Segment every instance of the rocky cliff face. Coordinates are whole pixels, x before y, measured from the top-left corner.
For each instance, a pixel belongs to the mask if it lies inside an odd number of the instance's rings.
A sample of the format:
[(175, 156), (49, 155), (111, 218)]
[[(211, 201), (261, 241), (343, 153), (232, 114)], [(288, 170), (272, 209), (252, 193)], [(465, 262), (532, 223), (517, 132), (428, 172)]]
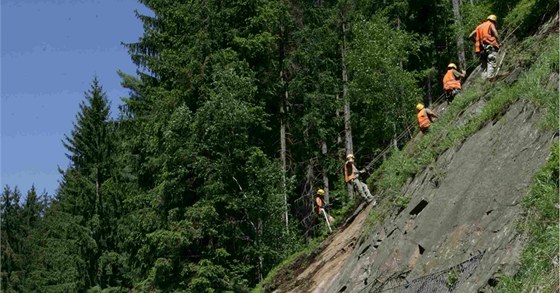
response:
[(394, 215), (382, 225), (374, 228), (353, 252), (325, 292), (476, 292), (488, 290), (496, 284), (495, 274), (514, 271), (523, 241), (516, 229), (517, 220), (522, 212), (519, 206), (520, 201), (527, 193), (533, 176), (539, 167), (545, 163), (549, 154), (554, 135), (540, 130), (536, 125), (539, 115), (538, 110), (528, 102), (520, 101), (509, 108), (506, 114), (496, 122), (488, 124), (458, 147), (447, 151), (431, 166), (416, 176), (403, 192), (412, 198), (407, 208)]
[[(490, 292), (497, 282), (496, 275), (515, 271), (524, 240), (515, 227), (522, 216), (520, 201), (528, 192), (533, 175), (546, 161), (556, 134), (542, 130), (537, 126), (540, 114), (538, 109), (527, 101), (519, 101), (508, 108), (503, 116), (487, 124), (457, 147), (447, 150), (430, 166), (418, 174), (401, 192), (411, 199), (407, 207), (393, 214), (381, 224), (370, 228), (364, 225), (365, 214), (369, 212), (370, 206), (344, 229), (329, 238), (319, 252), (306, 261), (305, 265), (292, 280), (283, 279), (274, 292)], [(465, 110), (465, 115), (476, 115), (483, 105), (482, 101)]]

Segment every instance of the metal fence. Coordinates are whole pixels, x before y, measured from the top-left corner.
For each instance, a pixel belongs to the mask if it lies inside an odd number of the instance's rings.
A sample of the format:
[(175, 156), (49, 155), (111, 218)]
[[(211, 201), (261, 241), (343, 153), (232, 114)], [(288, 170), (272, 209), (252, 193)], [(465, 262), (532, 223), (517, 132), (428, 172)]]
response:
[(369, 288), (371, 292), (394, 292), (417, 293), (450, 292), (455, 292), (459, 284), (471, 277), (473, 273), (478, 266), (485, 252), (483, 252), (461, 263), (447, 269), (409, 281), (404, 278), (398, 276), (390, 279), (373, 288)]

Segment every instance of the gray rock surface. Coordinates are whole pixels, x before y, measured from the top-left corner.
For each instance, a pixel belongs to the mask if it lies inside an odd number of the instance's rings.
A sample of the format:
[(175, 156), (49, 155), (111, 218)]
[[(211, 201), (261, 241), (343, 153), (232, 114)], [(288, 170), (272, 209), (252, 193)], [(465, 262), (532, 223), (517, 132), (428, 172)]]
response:
[[(528, 102), (518, 101), (499, 119), (486, 125), (456, 148), (448, 150), (438, 158), (436, 162), (416, 176), (402, 191), (412, 199), (406, 209), (388, 219), (383, 225), (375, 227), (360, 240), (333, 279), (328, 280), (330, 286), (320, 292), (443, 292), (491, 292), (498, 274), (511, 274), (516, 271), (519, 255), (523, 246), (523, 239), (516, 229), (517, 221), (523, 217), (520, 202), (527, 193), (534, 173), (547, 161), (554, 135), (538, 129), (538, 110)], [(475, 258), (458, 267), (453, 267), (474, 257)], [(474, 104), (472, 112), (481, 107)]]

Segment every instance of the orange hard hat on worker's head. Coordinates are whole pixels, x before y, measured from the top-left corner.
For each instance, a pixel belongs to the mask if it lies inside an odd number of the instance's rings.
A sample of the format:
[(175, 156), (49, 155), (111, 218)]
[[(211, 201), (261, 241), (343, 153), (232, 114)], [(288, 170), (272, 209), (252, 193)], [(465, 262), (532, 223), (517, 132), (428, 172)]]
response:
[(493, 14), (489, 15), (487, 18), (487, 20), (490, 20), (496, 22), (497, 20), (497, 16)]
[(416, 110), (419, 111), (420, 111), (425, 108), (423, 104), (422, 103), (418, 103), (416, 106)]
[(348, 160), (353, 160), (355, 158), (353, 154), (348, 154), (346, 158)]
[(323, 194), (324, 196), (325, 192), (323, 189), (318, 189), (317, 194), (318, 195), (322, 196)]
[(453, 63), (449, 63), (447, 67), (450, 68), (458, 69), (457, 68), (457, 66)]

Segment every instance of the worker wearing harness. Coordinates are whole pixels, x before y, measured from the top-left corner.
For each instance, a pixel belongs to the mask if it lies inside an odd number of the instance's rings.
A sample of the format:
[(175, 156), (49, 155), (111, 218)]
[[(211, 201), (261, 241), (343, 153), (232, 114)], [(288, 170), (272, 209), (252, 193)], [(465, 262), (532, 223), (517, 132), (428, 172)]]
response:
[(461, 78), (465, 78), (465, 71), (459, 72), (456, 65), (454, 63), (450, 63), (447, 67), (447, 71), (443, 78), (443, 86), (444, 90), (448, 103), (451, 103), (457, 94), (459, 94), (461, 90)]
[(480, 56), (482, 72), (482, 78), (484, 79), (493, 78), (497, 65), (497, 53), (499, 49), (498, 34), (496, 27), (497, 16), (492, 14), (488, 16), (486, 21), (481, 24), (474, 30), (470, 33), (469, 37), (470, 39), (475, 38), (475, 52)]
[(344, 170), (345, 182), (352, 182), (355, 191), (357, 189), (361, 196), (369, 202), (373, 201), (373, 197), (370, 192), (369, 189), (365, 183), (361, 182), (358, 178), (359, 175), (365, 172), (364, 170), (358, 171), (354, 164), (354, 159), (355, 159), (353, 154), (348, 154), (346, 163), (345, 161)]
[(326, 204), (324, 200), (324, 196), (325, 192), (323, 189), (318, 189), (318, 190), (315, 197), (315, 209), (316, 213), (321, 217), (324, 212), (325, 218), (328, 222), (326, 223), (330, 226), (334, 222), (334, 218), (327, 213), (326, 210)]
[(418, 103), (416, 107), (417, 113), (417, 122), (422, 133), (425, 134), (427, 133), (431, 124), (434, 120), (434, 118), (438, 118), (438, 116), (432, 111), (428, 108), (426, 108), (422, 103)]

